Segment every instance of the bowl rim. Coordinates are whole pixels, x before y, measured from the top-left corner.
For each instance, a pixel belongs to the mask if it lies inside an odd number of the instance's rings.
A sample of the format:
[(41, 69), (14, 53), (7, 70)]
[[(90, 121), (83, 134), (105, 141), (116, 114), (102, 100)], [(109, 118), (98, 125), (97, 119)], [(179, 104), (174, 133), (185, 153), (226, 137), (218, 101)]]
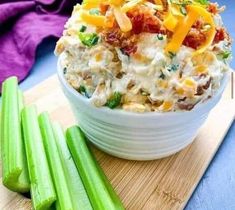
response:
[(68, 92), (85, 105), (90, 107), (93, 111), (100, 112), (104, 113), (105, 114), (116, 116), (126, 116), (139, 118), (140, 117), (147, 117), (145, 118), (152, 117), (162, 117), (171, 116), (173, 117), (190, 115), (194, 113), (200, 113), (201, 110), (207, 106), (209, 106), (214, 103), (217, 104), (216, 99), (222, 95), (222, 93), (227, 85), (227, 83), (229, 79), (229, 73), (231, 70), (227, 71), (224, 75), (221, 81), (220, 87), (219, 88), (213, 96), (205, 101), (205, 102), (197, 104), (193, 109), (189, 111), (159, 112), (146, 112), (142, 113), (134, 112), (129, 112), (122, 109), (111, 109), (107, 107), (103, 106), (104, 107), (96, 107), (90, 103), (89, 99), (88, 99), (83, 96), (72, 87), (67, 81), (64, 76), (63, 71), (61, 64), (61, 62), (63, 58), (63, 54), (62, 54), (58, 56), (57, 65), (57, 73), (59, 80), (64, 87), (65, 87)]

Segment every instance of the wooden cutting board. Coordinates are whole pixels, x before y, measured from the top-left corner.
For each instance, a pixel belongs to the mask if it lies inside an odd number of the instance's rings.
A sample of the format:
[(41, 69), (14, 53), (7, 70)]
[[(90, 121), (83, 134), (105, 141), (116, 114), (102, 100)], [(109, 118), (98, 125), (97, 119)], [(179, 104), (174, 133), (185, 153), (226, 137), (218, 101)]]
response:
[[(166, 210), (183, 209), (216, 152), (230, 126), (234, 119), (235, 113), (235, 100), (231, 99), (233, 94), (231, 82), (230, 82), (220, 103), (214, 108), (205, 124), (202, 127), (194, 142), (182, 151), (170, 157), (158, 160), (141, 162), (124, 160), (110, 156), (94, 148), (95, 154), (101, 166), (122, 200), (126, 208), (130, 210)], [(62, 123), (64, 127), (75, 124), (74, 118), (68, 103), (60, 88), (57, 77), (54, 75), (25, 93), (26, 104), (35, 103), (38, 107), (38, 111), (48, 111), (53, 119)], [(0, 210), (24, 210), (32, 208), (30, 200), (16, 193), (10, 192), (1, 183), (0, 188)]]

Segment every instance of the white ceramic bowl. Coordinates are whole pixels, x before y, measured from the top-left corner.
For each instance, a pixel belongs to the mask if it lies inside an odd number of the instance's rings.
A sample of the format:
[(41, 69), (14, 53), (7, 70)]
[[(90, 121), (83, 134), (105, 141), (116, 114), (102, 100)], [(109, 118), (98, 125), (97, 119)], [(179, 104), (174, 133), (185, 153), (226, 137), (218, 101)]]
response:
[(191, 143), (197, 134), (199, 129), (205, 121), (212, 108), (218, 103), (225, 88), (228, 78), (228, 74), (224, 76), (220, 88), (214, 96), (204, 103), (196, 105), (193, 110), (189, 111), (179, 112), (157, 113), (153, 112), (147, 113), (134, 113), (116, 109), (113, 110), (106, 107), (98, 108), (89, 103), (88, 99), (81, 95), (67, 83), (66, 79), (64, 78), (63, 71), (60, 64), (61, 58), (58, 59), (58, 76), (64, 92), (68, 99), (79, 124), (80, 127), (91, 142), (100, 149), (114, 156), (126, 159), (139, 160), (152, 160), (168, 156), (181, 150)]

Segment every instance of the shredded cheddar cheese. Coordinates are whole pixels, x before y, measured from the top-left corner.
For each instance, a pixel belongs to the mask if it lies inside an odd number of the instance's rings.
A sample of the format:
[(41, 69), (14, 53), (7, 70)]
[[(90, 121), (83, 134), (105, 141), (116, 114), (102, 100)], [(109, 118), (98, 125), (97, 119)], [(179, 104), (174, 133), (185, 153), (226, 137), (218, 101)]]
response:
[(155, 4), (159, 5), (163, 5), (161, 0), (154, 0)]
[(139, 4), (143, 2), (145, 0), (133, 0), (131, 1), (130, 1), (123, 5), (121, 9), (123, 13), (124, 12), (125, 13), (134, 8)]
[(111, 6), (112, 5), (117, 6), (121, 6), (123, 4), (123, 0), (109, 0)]
[(178, 19), (174, 16), (173, 15), (170, 11), (166, 16), (164, 20), (163, 25), (169, 30), (173, 32), (175, 28), (178, 23), (179, 19)]
[(169, 52), (177, 52), (182, 44), (185, 37), (186, 37), (192, 26), (198, 18), (199, 16), (198, 11), (193, 9), (190, 9), (188, 12), (187, 16), (179, 21), (175, 29), (172, 39), (168, 44), (166, 48), (166, 51)]
[(123, 32), (127, 32), (131, 30), (132, 28), (132, 24), (130, 20), (127, 16), (126, 13), (122, 12), (121, 7), (114, 6), (113, 8), (114, 14), (115, 17), (118, 24), (120, 28)]
[(202, 17), (207, 23), (211, 25), (211, 27), (207, 35), (208, 35), (206, 42), (201, 45), (197, 50), (195, 53), (196, 54), (202, 53), (212, 42), (214, 38), (215, 34), (215, 25), (213, 20), (212, 15), (203, 8), (199, 6), (192, 5), (188, 5), (187, 8), (188, 13), (186, 17), (179, 20), (177, 25), (175, 28), (174, 33), (172, 39), (168, 44), (166, 48), (166, 51), (171, 52), (177, 52), (182, 44), (185, 38), (193, 25), (199, 17)]
[(107, 17), (100, 15), (95, 15), (89, 14), (89, 12), (84, 10), (82, 11), (80, 11), (80, 16), (82, 20), (89, 24), (94, 25), (100, 27), (112, 27), (113, 23), (107, 19)]
[(207, 34), (207, 38), (204, 44), (199, 47), (195, 53), (195, 54), (199, 54), (205, 51), (211, 44), (212, 43), (216, 32), (214, 20), (211, 14), (212, 13), (207, 12), (206, 9), (203, 8), (199, 6), (190, 6), (192, 5), (188, 6), (189, 10), (194, 10), (198, 12), (203, 18), (207, 23), (208, 24), (211, 26), (210, 29)]

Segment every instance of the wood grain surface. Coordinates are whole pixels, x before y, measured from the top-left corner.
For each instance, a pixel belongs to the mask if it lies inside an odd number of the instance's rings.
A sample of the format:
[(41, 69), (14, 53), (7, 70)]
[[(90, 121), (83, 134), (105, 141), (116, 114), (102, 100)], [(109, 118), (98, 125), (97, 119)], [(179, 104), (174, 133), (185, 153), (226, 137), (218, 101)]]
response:
[[(141, 162), (139, 161), (132, 161), (116, 158), (106, 154), (94, 148), (93, 149), (98, 160), (105, 173), (113, 185), (128, 210), (166, 210), (183, 209), (192, 193), (197, 185), (221, 143), (226, 133), (234, 119), (235, 113), (235, 101), (231, 99), (232, 95), (232, 86), (230, 82), (220, 103), (213, 109), (206, 122), (200, 130), (194, 142), (182, 151), (170, 157), (158, 160)], [(65, 128), (76, 123), (68, 103), (61, 90), (56, 76), (53, 76), (24, 93), (27, 105), (33, 103), (37, 105), (39, 112), (48, 111), (52, 119), (60, 122)], [(0, 210), (26, 210), (32, 208), (30, 200), (23, 196), (8, 190), (0, 183)], [(0, 170), (0, 177), (1, 177), (1, 169)], [(2, 177), (0, 180), (2, 183)]]

